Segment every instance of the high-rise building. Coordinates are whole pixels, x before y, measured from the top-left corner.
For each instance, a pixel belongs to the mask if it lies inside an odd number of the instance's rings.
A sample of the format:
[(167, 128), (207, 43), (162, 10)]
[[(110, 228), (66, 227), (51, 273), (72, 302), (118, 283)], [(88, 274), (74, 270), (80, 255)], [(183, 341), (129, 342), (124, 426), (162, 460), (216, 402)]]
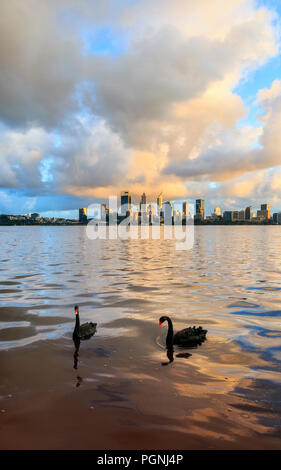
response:
[(157, 199), (157, 205), (158, 209), (162, 209), (163, 202), (162, 199), (162, 194), (161, 192)]
[(121, 213), (122, 215), (126, 215), (127, 211), (129, 211), (131, 207), (131, 196), (129, 192), (130, 191), (122, 191), (121, 194)]
[(184, 201), (183, 204), (183, 215), (185, 216), (189, 215), (190, 211), (189, 210), (189, 203), (186, 201)]
[(140, 211), (145, 212), (146, 212), (147, 208), (146, 209), (147, 198), (146, 200), (146, 195), (147, 194), (143, 193), (140, 200)]
[(196, 218), (203, 220), (204, 220), (205, 216), (205, 201), (201, 199), (197, 199), (196, 202)]
[(155, 213), (155, 209), (154, 205), (150, 204), (148, 207), (148, 211), (150, 215), (154, 215)]
[(79, 222), (86, 222), (87, 220), (87, 208), (79, 208)]
[(269, 220), (271, 216), (270, 211), (270, 204), (262, 204), (261, 206), (261, 210), (258, 210), (257, 213), (257, 217), (261, 220)]
[(250, 206), (246, 208), (245, 211), (245, 220), (251, 220), (253, 216), (253, 210), (251, 206)]
[(262, 204), (261, 206), (261, 210), (267, 211), (265, 210), (270, 210), (270, 204)]
[(103, 203), (105, 204), (101, 204), (101, 220), (106, 220), (107, 217), (109, 213), (109, 208), (108, 210), (107, 204)]
[(167, 201), (163, 203), (163, 212), (164, 218), (166, 221), (172, 218), (173, 216), (174, 210), (172, 202), (168, 201)]
[(281, 224), (281, 212), (277, 212), (279, 213), (274, 213), (273, 216), (273, 222), (276, 224)]

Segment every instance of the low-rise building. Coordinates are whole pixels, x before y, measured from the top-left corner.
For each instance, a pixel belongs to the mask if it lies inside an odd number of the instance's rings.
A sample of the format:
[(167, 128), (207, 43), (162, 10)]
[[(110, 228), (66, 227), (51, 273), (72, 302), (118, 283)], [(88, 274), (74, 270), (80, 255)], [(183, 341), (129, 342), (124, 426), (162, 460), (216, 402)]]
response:
[(40, 213), (32, 213), (30, 216), (31, 219), (35, 220), (36, 219), (40, 219)]

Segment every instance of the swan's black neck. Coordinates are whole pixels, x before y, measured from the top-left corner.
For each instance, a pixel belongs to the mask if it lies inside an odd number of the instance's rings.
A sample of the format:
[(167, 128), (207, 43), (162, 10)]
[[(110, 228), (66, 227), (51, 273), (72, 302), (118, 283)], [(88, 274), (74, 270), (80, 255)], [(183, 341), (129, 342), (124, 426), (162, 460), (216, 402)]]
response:
[(166, 339), (166, 347), (170, 349), (173, 343), (173, 325), (171, 319), (168, 317), (166, 317), (168, 324), (168, 331)]
[(79, 313), (77, 313), (76, 316), (75, 326), (73, 334), (74, 338), (76, 335), (77, 337), (79, 333), (80, 323)]

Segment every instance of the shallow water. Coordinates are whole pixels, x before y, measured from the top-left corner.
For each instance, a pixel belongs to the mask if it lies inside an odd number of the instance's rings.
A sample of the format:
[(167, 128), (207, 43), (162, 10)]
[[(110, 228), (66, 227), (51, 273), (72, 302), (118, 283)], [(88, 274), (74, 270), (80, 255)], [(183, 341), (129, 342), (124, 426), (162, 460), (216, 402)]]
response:
[[(88, 240), (85, 227), (0, 227), (1, 252), (0, 257), (0, 422), (1, 448), (151, 448), (193, 449), (198, 448), (281, 448), (281, 266), (280, 259), (281, 247), (280, 226), (230, 226), (212, 227), (196, 226), (193, 250), (176, 251), (174, 240)], [(183, 351), (175, 348), (173, 363), (168, 362), (165, 347), (166, 324), (158, 328), (158, 318), (166, 314), (173, 319), (175, 331), (189, 325), (203, 326), (208, 329), (207, 341), (197, 348)], [(74, 323), (73, 307), (76, 303), (80, 306), (81, 321), (94, 321), (98, 323), (96, 336), (82, 343), (76, 354), (72, 338)]]

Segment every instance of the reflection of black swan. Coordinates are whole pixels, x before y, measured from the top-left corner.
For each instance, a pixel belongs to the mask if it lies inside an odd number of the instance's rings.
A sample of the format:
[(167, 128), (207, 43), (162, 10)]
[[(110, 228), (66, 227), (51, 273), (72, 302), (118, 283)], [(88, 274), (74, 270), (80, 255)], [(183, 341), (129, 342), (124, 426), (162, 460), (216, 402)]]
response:
[(96, 327), (97, 325), (96, 323), (88, 322), (81, 325), (80, 324), (79, 311), (79, 307), (75, 305), (75, 312), (76, 318), (75, 327), (73, 333), (73, 339), (74, 341), (78, 339), (80, 340), (84, 340), (88, 339), (92, 336), (93, 336), (96, 331)]
[(78, 364), (78, 360), (80, 344), (80, 339), (78, 338), (73, 338), (73, 341), (75, 346), (74, 357), (73, 355), (74, 359), (74, 369), (77, 369)]
[(204, 330), (200, 325), (197, 329), (195, 326), (184, 329), (178, 332), (174, 336), (173, 330), (173, 326), (172, 322), (170, 318), (166, 316), (162, 316), (159, 320), (159, 327), (166, 321), (168, 322), (168, 331), (166, 339), (166, 345), (169, 350), (173, 344), (184, 347), (184, 346), (188, 347), (189, 346), (195, 346), (201, 344), (206, 338), (207, 330)]

